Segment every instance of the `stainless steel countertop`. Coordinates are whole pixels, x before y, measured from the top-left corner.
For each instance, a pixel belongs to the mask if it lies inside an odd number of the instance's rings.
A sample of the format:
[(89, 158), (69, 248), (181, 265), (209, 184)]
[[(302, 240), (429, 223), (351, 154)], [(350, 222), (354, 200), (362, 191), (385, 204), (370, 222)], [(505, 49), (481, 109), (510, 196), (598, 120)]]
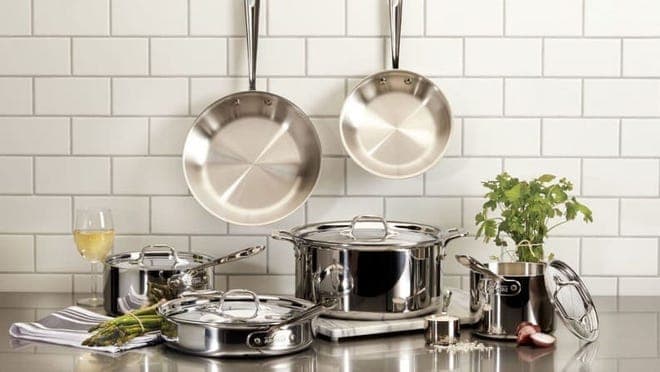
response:
[[(560, 322), (554, 335), (559, 339), (554, 349), (534, 349), (530, 347), (517, 347), (512, 343), (477, 340), (494, 348), (490, 353), (457, 353), (437, 352), (426, 348), (422, 333), (417, 333), (351, 340), (335, 343), (318, 338), (311, 348), (301, 353), (283, 357), (255, 359), (213, 359), (184, 355), (160, 345), (136, 350), (117, 355), (90, 352), (68, 347), (14, 340), (7, 333), (8, 326), (17, 321), (34, 321), (53, 311), (73, 304), (74, 299), (72, 294), (34, 293), (0, 293), (0, 321), (4, 330), (3, 341), (0, 345), (0, 371), (188, 371), (335, 371), (339, 372), (398, 371), (404, 372), (439, 370), (444, 371), (596, 371), (600, 372), (619, 371), (660, 371), (660, 297), (606, 297), (596, 298), (601, 324), (600, 340), (584, 347)], [(462, 340), (472, 339), (468, 329), (462, 333)]]

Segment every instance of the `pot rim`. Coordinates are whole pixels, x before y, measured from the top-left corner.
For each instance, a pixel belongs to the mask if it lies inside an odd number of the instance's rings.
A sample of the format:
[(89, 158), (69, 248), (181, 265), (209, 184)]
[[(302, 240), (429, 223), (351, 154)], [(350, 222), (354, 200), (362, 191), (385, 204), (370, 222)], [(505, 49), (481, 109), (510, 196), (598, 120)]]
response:
[[(178, 267), (174, 266), (170, 268), (155, 268), (134, 264), (127, 267), (119, 267), (118, 263), (123, 263), (139, 257), (141, 253), (140, 251), (132, 251), (128, 252), (123, 252), (110, 255), (103, 261), (104, 265), (125, 270), (137, 270), (150, 272), (153, 271), (165, 271), (182, 272), (193, 268), (201, 264), (209, 262), (214, 260), (214, 257), (209, 255), (195, 252), (181, 251), (176, 252), (177, 257), (187, 258), (187, 259), (191, 258), (194, 260), (193, 265)], [(161, 256), (165, 256), (167, 252), (151, 252), (150, 254)], [(201, 262), (197, 262), (198, 258), (202, 260)]]
[(519, 261), (517, 262), (490, 262), (487, 264), (489, 269), (495, 273), (507, 277), (535, 277), (544, 275), (546, 264), (541, 262), (525, 262)]

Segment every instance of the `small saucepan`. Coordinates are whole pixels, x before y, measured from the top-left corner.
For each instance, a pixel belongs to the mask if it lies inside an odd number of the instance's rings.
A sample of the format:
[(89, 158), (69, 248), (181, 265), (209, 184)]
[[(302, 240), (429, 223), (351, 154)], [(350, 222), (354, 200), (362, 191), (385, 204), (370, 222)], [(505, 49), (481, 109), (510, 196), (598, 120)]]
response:
[(155, 303), (163, 299), (172, 299), (177, 297), (185, 291), (214, 289), (214, 266), (239, 260), (255, 255), (266, 249), (261, 245), (240, 250), (216, 259), (206, 255), (190, 252), (176, 252), (171, 246), (159, 244), (144, 247), (142, 251), (116, 254), (106, 258), (104, 268), (104, 308), (107, 313), (113, 315), (119, 315), (144, 306)]

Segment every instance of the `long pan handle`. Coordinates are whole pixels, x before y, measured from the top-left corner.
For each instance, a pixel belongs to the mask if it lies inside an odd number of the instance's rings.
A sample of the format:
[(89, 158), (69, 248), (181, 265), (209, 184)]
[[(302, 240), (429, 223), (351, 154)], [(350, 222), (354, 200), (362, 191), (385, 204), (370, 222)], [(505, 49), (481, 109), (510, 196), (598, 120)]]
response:
[(247, 48), (248, 66), (249, 88), (251, 90), (256, 90), (256, 76), (257, 54), (259, 27), (259, 20), (260, 0), (245, 0), (245, 18), (246, 32)]
[(232, 262), (244, 259), (245, 258), (253, 256), (265, 250), (267, 248), (263, 245), (258, 245), (251, 247), (247, 248), (237, 251), (231, 253), (227, 255), (194, 267), (186, 271), (189, 273), (192, 273), (201, 271), (213, 266)]
[(399, 69), (399, 58), (400, 42), (401, 30), (402, 16), (403, 0), (388, 0), (389, 5), (390, 25), (391, 41), (391, 45), (392, 65), (393, 69)]

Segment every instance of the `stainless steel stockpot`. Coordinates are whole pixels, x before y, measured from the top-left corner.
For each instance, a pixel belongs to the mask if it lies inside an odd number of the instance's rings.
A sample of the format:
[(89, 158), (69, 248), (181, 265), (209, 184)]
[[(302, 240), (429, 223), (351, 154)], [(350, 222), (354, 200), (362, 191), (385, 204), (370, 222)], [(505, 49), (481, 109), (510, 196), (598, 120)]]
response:
[(144, 247), (141, 251), (116, 254), (106, 258), (104, 268), (104, 308), (107, 314), (119, 315), (146, 305), (156, 303), (162, 299), (168, 300), (175, 298), (184, 291), (214, 289), (214, 266), (246, 258), (257, 254), (265, 250), (265, 246), (256, 246), (237, 251), (216, 259), (210, 256), (191, 252), (178, 252), (168, 245), (157, 244)]
[(432, 226), (406, 222), (389, 222), (378, 216), (357, 216), (351, 221), (341, 221), (312, 224), (274, 233), (273, 238), (292, 242), (295, 250), (296, 297), (318, 302), (328, 298), (338, 298), (337, 307), (323, 314), (337, 318), (370, 320), (414, 317), (435, 311), (441, 304), (440, 298), (442, 291), (442, 264), (447, 243), (451, 240), (467, 234), (454, 228), (444, 232)]
[(158, 311), (164, 318), (161, 332), (166, 345), (174, 349), (191, 354), (214, 357), (233, 356), (264, 356), (288, 354), (305, 349), (312, 343), (314, 337), (312, 320), (329, 307), (333, 306), (335, 301), (329, 300), (321, 304), (314, 304), (306, 300), (284, 296), (260, 295), (248, 290), (236, 289), (221, 293), (189, 293), (178, 299), (169, 301), (159, 306)]

